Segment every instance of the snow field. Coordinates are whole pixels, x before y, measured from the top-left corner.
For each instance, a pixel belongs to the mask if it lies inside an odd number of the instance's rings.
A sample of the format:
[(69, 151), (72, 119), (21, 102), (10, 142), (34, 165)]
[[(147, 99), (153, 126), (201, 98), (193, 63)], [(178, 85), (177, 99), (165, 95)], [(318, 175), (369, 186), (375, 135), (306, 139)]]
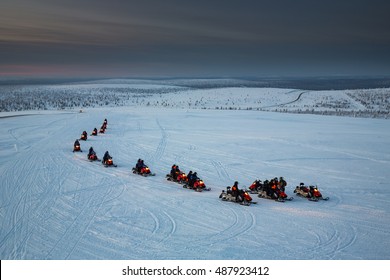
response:
[[(282, 114), (266, 112), (120, 107), (87, 109), (83, 113), (73, 112), (62, 114), (49, 113), (0, 119), (4, 132), (0, 137), (0, 172), (1, 176), (0, 221), (0, 258), (6, 259), (215, 259), (389, 259), (389, 203), (389, 125), (387, 120), (305, 115)], [(330, 196), (330, 201), (311, 202), (299, 197), (290, 202), (280, 203), (251, 196), (258, 204), (247, 207), (218, 200), (220, 192), (237, 180), (241, 187), (248, 187), (257, 178), (263, 180), (282, 176), (289, 182), (285, 193), (294, 197), (293, 190), (300, 182), (317, 185), (324, 196)], [(174, 162), (184, 171), (195, 170), (212, 191), (198, 193), (166, 180), (165, 176)], [(105, 117), (108, 121), (107, 133), (81, 142), (83, 153), (72, 153), (73, 143), (85, 129), (89, 134), (95, 126), (99, 128)], [(100, 162), (89, 162), (85, 156), (92, 145), (100, 158), (107, 149), (112, 156), (118, 168), (104, 168)], [(131, 169), (141, 157), (157, 176), (147, 178), (132, 174)]]

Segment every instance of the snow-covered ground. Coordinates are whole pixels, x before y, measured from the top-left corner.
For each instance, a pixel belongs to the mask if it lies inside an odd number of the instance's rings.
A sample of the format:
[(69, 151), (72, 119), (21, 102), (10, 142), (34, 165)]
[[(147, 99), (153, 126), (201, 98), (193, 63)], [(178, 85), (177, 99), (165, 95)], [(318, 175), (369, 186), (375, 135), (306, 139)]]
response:
[[(237, 105), (234, 99), (239, 94), (253, 107), (264, 107), (294, 101), (304, 91), (283, 89), (239, 89), (223, 90), (226, 96), (232, 93), (232, 97), (220, 99), (209, 93), (220, 89), (185, 90), (179, 94), (176, 90), (152, 96), (141, 106), (136, 103), (132, 106), (88, 108), (73, 110), (36, 111), (1, 114), (0, 122), (3, 132), (0, 136), (0, 259), (144, 259), (148, 260), (177, 259), (223, 260), (231, 259), (378, 260), (390, 260), (390, 185), (390, 122), (384, 119), (281, 113), (252, 110), (223, 110), (214, 108)], [(263, 180), (281, 176), (288, 181), (287, 194), (295, 199), (281, 203), (252, 196), (258, 203), (248, 207), (219, 200), (219, 193), (237, 180), (241, 187), (248, 186), (257, 178)], [(212, 191), (198, 193), (166, 180), (165, 176), (173, 163), (185, 171), (196, 171)], [(294, 195), (293, 190), (300, 182), (317, 185), (328, 201), (312, 202)], [(81, 143), (84, 153), (72, 153), (73, 143), (83, 130), (90, 133), (94, 127), (99, 128), (105, 118), (109, 119), (106, 134), (93, 137)], [(100, 158), (108, 149), (118, 168), (104, 168), (100, 162), (89, 162), (86, 158), (87, 150), (92, 145)], [(130, 172), (138, 158), (143, 158), (157, 176), (144, 178)], [(199, 109), (178, 105), (189, 101), (188, 96), (199, 102), (203, 99), (208, 105), (200, 104)], [(256, 90), (269, 96), (256, 105), (251, 98)], [(175, 106), (165, 106), (164, 101)], [(204, 106), (209, 110), (199, 110)]]

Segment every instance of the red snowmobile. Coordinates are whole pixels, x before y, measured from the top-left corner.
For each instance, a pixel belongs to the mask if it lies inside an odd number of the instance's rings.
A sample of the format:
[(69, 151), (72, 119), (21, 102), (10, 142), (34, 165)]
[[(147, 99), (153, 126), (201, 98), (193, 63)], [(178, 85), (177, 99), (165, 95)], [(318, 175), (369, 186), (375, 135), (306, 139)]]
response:
[(242, 205), (248, 206), (251, 204), (257, 204), (257, 202), (254, 202), (248, 191), (244, 190), (239, 190), (237, 194), (233, 194), (230, 186), (228, 186), (225, 193), (225, 189), (224, 191), (223, 189), (219, 197), (222, 201), (228, 201), (238, 203)]
[(87, 139), (87, 133), (85, 130), (81, 135), (80, 140), (82, 140), (86, 141)]
[(179, 172), (179, 175), (178, 173), (175, 179), (171, 174), (167, 174), (166, 177), (168, 181), (171, 181), (176, 182), (180, 184), (186, 184), (188, 181), (187, 175), (183, 172)]
[(149, 176), (155, 176), (155, 173), (152, 173), (149, 167), (147, 166), (141, 167), (139, 171), (135, 166), (132, 170), (133, 173), (136, 174), (146, 177)]
[(99, 160), (96, 154), (94, 153), (88, 155), (88, 160), (93, 161)]
[(74, 144), (74, 147), (73, 152), (82, 152), (80, 144), (77, 140)]
[(262, 181), (260, 180), (255, 180), (251, 185), (249, 188), (249, 192), (253, 194), (257, 194), (263, 187)]
[[(212, 189), (210, 188), (206, 188), (206, 186), (203, 180), (198, 178), (193, 184), (192, 189), (194, 189), (196, 191), (200, 192), (204, 190), (206, 191), (210, 191)], [(188, 183), (187, 185), (183, 186), (184, 188), (185, 186), (189, 187)]]
[(211, 191), (211, 188), (207, 187), (206, 186), (203, 180), (199, 178), (196, 178), (195, 181), (192, 182), (192, 186), (188, 180), (183, 186), (183, 188), (192, 189), (198, 192), (207, 191)]
[(317, 186), (310, 186), (308, 187), (303, 184), (305, 183), (300, 183), (300, 186), (296, 186), (294, 193), (295, 193), (299, 196), (301, 196), (306, 198), (311, 201), (326, 200), (330, 199), (328, 198), (330, 197), (323, 197)]

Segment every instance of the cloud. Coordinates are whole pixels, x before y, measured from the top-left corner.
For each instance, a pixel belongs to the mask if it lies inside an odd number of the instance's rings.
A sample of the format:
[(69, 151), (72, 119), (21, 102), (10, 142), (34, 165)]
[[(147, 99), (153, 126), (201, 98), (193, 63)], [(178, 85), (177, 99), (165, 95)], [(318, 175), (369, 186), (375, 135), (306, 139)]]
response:
[(51, 0), (3, 0), (0, 12), (0, 64), (21, 65), (28, 63), (62, 66), (79, 64), (94, 65), (114, 65), (124, 71), (137, 65), (141, 70), (150, 67), (150, 72), (163, 72), (164, 68), (178, 73), (195, 71), (221, 73), (264, 73), (269, 69), (282, 72), (297, 65), (312, 70), (316, 64), (320, 72), (321, 63), (328, 65), (334, 64), (336, 70), (342, 68), (341, 61), (349, 71), (357, 60), (370, 66), (369, 71), (380, 69), (390, 72), (389, 50), (390, 46), (389, 21), (387, 12), (390, 5), (387, 1), (375, 0), (370, 1), (356, 0), (353, 4), (335, 0), (321, 1), (298, 0), (294, 1), (281, 0), (269, 1), (241, 0), (207, 1), (203, 0), (191, 1), (167, 0), (124, 1), (118, 0), (107, 1), (97, 0), (69, 1)]

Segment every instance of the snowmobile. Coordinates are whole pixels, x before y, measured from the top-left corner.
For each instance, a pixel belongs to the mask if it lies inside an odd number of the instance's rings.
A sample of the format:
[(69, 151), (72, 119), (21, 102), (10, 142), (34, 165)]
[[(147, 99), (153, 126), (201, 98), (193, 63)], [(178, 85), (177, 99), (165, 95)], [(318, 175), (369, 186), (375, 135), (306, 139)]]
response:
[(99, 131), (99, 133), (104, 134), (105, 132), (105, 128), (101, 127)]
[(294, 193), (296, 193), (296, 195), (301, 196), (308, 199), (308, 200), (313, 201), (323, 200), (327, 200), (330, 198), (328, 197), (323, 197), (317, 186), (310, 186), (308, 187), (301, 183), (300, 186), (296, 186)]
[(183, 188), (192, 189), (198, 192), (206, 191), (210, 191), (211, 189), (212, 188), (207, 188), (203, 180), (202, 180), (198, 178), (198, 180), (197, 178), (191, 187), (190, 184), (187, 183), (183, 185)]
[(81, 135), (80, 140), (82, 140), (86, 141), (87, 139), (87, 133), (84, 131)]
[(228, 186), (226, 192), (223, 189), (219, 197), (222, 201), (228, 201), (236, 203), (238, 203), (241, 205), (248, 206), (252, 204), (257, 204), (257, 202), (253, 202), (252, 198), (247, 190), (240, 190), (236, 198), (236, 196), (232, 194), (232, 191), (230, 186)]
[(73, 152), (82, 152), (80, 145), (81, 144), (75, 144), (74, 147)]
[(109, 157), (106, 161), (102, 161), (102, 162), (105, 167), (114, 166), (112, 167), (116, 167), (118, 166), (114, 164), (112, 158), (113, 157)]
[(180, 172), (176, 177), (175, 179), (171, 174), (167, 174), (166, 177), (168, 181), (172, 181), (180, 184), (184, 184), (188, 183), (188, 179), (186, 173), (182, 172)]
[(279, 188), (277, 188), (271, 191), (272, 192), (267, 193), (267, 191), (263, 189), (258, 192), (258, 197), (268, 199), (272, 199), (276, 201), (281, 202), (289, 201), (293, 200), (293, 197), (288, 197), (286, 193), (282, 190)]
[(137, 174), (145, 177), (150, 176), (155, 176), (156, 174), (151, 172), (150, 168), (146, 166), (143, 167), (139, 170), (135, 167), (132, 168), (132, 172), (135, 174)]
[(96, 154), (94, 153), (90, 154), (88, 154), (88, 157), (87, 155), (89, 161), (94, 161), (99, 160)]
[(262, 190), (263, 186), (263, 183), (262, 185), (261, 180), (255, 180), (251, 185), (250, 187), (249, 185), (249, 192), (252, 194), (257, 194)]
[(96, 127), (92, 132), (91, 135), (92, 136), (97, 136), (98, 134)]

